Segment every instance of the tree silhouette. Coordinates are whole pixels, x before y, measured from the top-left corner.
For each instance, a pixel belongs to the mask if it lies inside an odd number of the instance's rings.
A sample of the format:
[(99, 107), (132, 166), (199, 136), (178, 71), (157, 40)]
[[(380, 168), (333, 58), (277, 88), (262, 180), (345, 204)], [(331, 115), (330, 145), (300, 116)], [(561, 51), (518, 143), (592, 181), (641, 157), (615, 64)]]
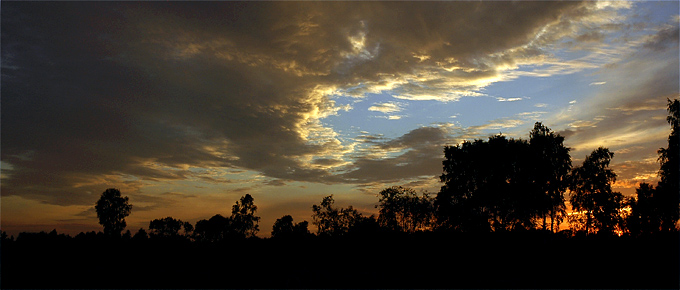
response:
[(351, 205), (346, 208), (337, 208), (333, 207), (334, 202), (333, 195), (324, 197), (320, 205), (313, 205), (312, 209), (313, 211), (313, 224), (317, 226), (317, 232), (319, 235), (332, 236), (341, 236), (346, 234), (355, 226), (362, 222), (362, 215), (355, 209)]
[(183, 227), (184, 231), (184, 235), (182, 236), (188, 237), (193, 230), (193, 226), (188, 222), (184, 222), (178, 219), (175, 219), (171, 217), (167, 217), (162, 219), (157, 219), (150, 221), (149, 227), (151, 235), (155, 237), (180, 237), (180, 231)]
[(614, 153), (609, 151), (607, 148), (600, 147), (588, 155), (582, 165), (572, 170), (570, 185), (571, 194), (570, 201), (574, 211), (584, 211), (586, 218), (584, 228), (587, 234), (596, 230), (603, 233), (613, 233), (616, 228), (620, 223), (620, 210), (622, 206), (623, 197), (620, 193), (612, 191), (611, 184), (616, 180), (616, 174), (608, 168)]
[(104, 228), (104, 233), (110, 236), (119, 236), (126, 226), (125, 217), (129, 216), (133, 205), (128, 204), (128, 197), (121, 197), (121, 193), (118, 189), (110, 188), (103, 192), (100, 198), (96, 203), (95, 208), (99, 222)]
[(14, 238), (13, 236), (9, 237), (5, 231), (1, 231), (0, 238), (0, 246), (2, 243), (6, 243), (13, 242)]
[(215, 242), (223, 240), (228, 237), (233, 235), (233, 231), (231, 225), (231, 219), (221, 216), (223, 215), (216, 214), (216, 215), (207, 220), (199, 220), (196, 224), (193, 234), (195, 240), (200, 241), (211, 242)]
[(564, 146), (564, 138), (539, 122), (536, 122), (533, 129), (530, 133), (530, 146), (533, 171), (532, 175), (534, 184), (538, 185), (540, 193), (539, 199), (541, 203), (538, 214), (542, 215), (542, 229), (547, 229), (546, 218), (550, 216), (550, 231), (555, 232), (555, 224), (559, 225), (566, 215), (566, 210), (564, 194), (568, 186), (568, 177), (571, 170), (571, 158), (569, 153), (570, 149)]
[(281, 218), (277, 219), (274, 224), (271, 234), (273, 238), (303, 237), (309, 234), (308, 225), (308, 221), (303, 221), (297, 224), (293, 224), (293, 219), (291, 215), (286, 215)]
[(185, 237), (190, 238), (192, 235), (194, 230), (194, 226), (189, 222), (185, 222), (183, 223), (184, 233)]
[(232, 214), (228, 218), (218, 214), (212, 217), (208, 220), (199, 220), (196, 224), (195, 229), (185, 223), (185, 232), (187, 234), (193, 230), (193, 236), (195, 240), (213, 242), (224, 240), (230, 238), (234, 238), (243, 239), (255, 236), (259, 230), (258, 223), (261, 217), (255, 216), (258, 207), (254, 203), (254, 199), (249, 193), (239, 199), (232, 207)]
[(254, 203), (254, 199), (250, 194), (246, 194), (232, 207), (231, 224), (235, 234), (243, 238), (254, 237), (259, 230), (259, 224), (260, 217), (256, 216), (257, 207)]
[(132, 236), (132, 240), (136, 241), (140, 241), (148, 239), (148, 235), (146, 231), (142, 228), (141, 228)]
[(528, 142), (520, 139), (508, 139), (501, 135), (491, 136), (488, 141), (478, 140), (471, 142), (466, 141), (459, 145), (445, 147), (444, 172), (440, 178), (444, 184), (436, 198), (438, 226), (461, 231), (489, 231), (506, 230), (535, 227), (535, 219), (540, 213), (542, 195), (539, 188), (532, 180), (532, 158)]
[(294, 225), (293, 224), (293, 220), (292, 216), (288, 215), (286, 215), (281, 218), (277, 219), (274, 224), (273, 227), (271, 234), (272, 237), (277, 237), (288, 236), (292, 234)]
[(433, 218), (434, 208), (432, 199), (425, 193), (420, 196), (412, 189), (399, 186), (393, 186), (382, 190), (379, 194), (379, 205), (375, 206), (380, 208), (379, 213), (378, 222), (380, 226), (387, 229), (412, 233), (418, 230), (422, 230), (429, 229), (433, 223)]
[(660, 165), (659, 175), (661, 179), (657, 186), (654, 200), (657, 208), (660, 219), (660, 226), (662, 231), (670, 231), (675, 230), (676, 224), (680, 216), (680, 103), (678, 99), (671, 101), (669, 98), (668, 103), (668, 115), (667, 120), (671, 127), (671, 133), (668, 138), (668, 148), (662, 148), (658, 150)]
[(631, 214), (626, 219), (626, 226), (631, 235), (642, 235), (654, 233), (658, 231), (660, 227), (660, 221), (654, 200), (656, 192), (656, 190), (652, 185), (642, 182), (636, 190), (636, 197), (632, 197), (627, 200), (626, 204), (630, 206), (631, 210)]
[(631, 234), (636, 235), (643, 235), (655, 233), (661, 231), (672, 231), (676, 230), (676, 224), (680, 216), (680, 188), (679, 183), (680, 167), (680, 147), (680, 103), (677, 99), (673, 101), (668, 100), (668, 109), (669, 115), (666, 119), (671, 126), (671, 133), (668, 138), (668, 148), (662, 148), (658, 150), (660, 166), (659, 175), (661, 179), (656, 187), (646, 183), (641, 183), (636, 191), (636, 198), (631, 198), (627, 200), (627, 204), (631, 207), (631, 215), (626, 218), (627, 227)]

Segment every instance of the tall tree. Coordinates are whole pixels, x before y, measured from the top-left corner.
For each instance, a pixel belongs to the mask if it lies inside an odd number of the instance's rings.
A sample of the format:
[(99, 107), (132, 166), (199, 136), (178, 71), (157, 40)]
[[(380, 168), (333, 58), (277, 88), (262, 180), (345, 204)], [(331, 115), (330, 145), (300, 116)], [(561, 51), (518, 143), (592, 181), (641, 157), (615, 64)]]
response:
[(573, 169), (571, 174), (569, 187), (571, 192), (570, 201), (573, 210), (578, 212), (583, 211), (586, 217), (584, 227), (587, 234), (596, 230), (603, 233), (613, 233), (620, 222), (620, 211), (622, 207), (623, 197), (620, 193), (612, 191), (611, 185), (616, 179), (616, 175), (609, 167), (610, 162), (614, 155), (609, 149), (600, 147), (587, 156), (582, 165)]
[(257, 207), (254, 203), (254, 198), (249, 194), (247, 194), (239, 199), (232, 208), (231, 225), (234, 231), (238, 236), (246, 238), (255, 236), (259, 230), (259, 224), (260, 217), (255, 215)]
[(110, 236), (119, 236), (126, 226), (125, 217), (129, 216), (131, 212), (132, 206), (128, 203), (129, 199), (128, 197), (122, 197), (121, 193), (118, 189), (110, 188), (104, 191), (95, 205), (95, 208), (99, 222), (104, 228), (104, 233)]
[(541, 203), (539, 213), (542, 217), (542, 229), (547, 229), (546, 218), (550, 217), (550, 231), (555, 232), (555, 224), (559, 229), (559, 225), (566, 215), (566, 210), (564, 194), (568, 186), (568, 177), (572, 166), (571, 162), (570, 149), (564, 145), (564, 137), (555, 133), (549, 128), (539, 122), (536, 122), (533, 129), (530, 133), (530, 146), (533, 171), (532, 173), (534, 185), (536, 184), (540, 193), (539, 199)]
[(661, 230), (666, 231), (675, 230), (677, 221), (680, 217), (680, 103), (678, 99), (671, 101), (669, 98), (668, 103), (668, 115), (667, 120), (671, 127), (671, 133), (668, 138), (668, 148), (662, 148), (658, 150), (660, 165), (659, 175), (661, 179), (657, 187), (655, 197), (655, 202), (657, 206), (660, 218), (660, 224)]

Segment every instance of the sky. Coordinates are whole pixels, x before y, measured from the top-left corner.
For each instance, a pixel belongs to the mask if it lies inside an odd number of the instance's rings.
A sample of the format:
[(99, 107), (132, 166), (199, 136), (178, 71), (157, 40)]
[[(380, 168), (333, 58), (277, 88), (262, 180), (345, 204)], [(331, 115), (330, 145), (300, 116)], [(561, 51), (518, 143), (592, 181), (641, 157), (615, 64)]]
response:
[(147, 228), (150, 220), (169, 216), (194, 223), (217, 214), (230, 215), (232, 205), (244, 194), (252, 194), (261, 217), (259, 236), (269, 236), (274, 220), (288, 214), (297, 222), (311, 219), (311, 206), (332, 193), (338, 206), (353, 206), (366, 215), (377, 213), (378, 192), (388, 186), (401, 185), (436, 194), (441, 186), (443, 147), (500, 133), (508, 137), (528, 139), (535, 122), (541, 122), (564, 137), (575, 166), (600, 145), (615, 152), (611, 167), (618, 175), (614, 190), (630, 196), (639, 182), (658, 182), (657, 148), (666, 147), (670, 128), (665, 119), (667, 99), (679, 98), (679, 5), (677, 1), (453, 2), (15, 2), (2, 1), (1, 10), (1, 229), (10, 233), (56, 229), (69, 234), (101, 229), (93, 206), (106, 188), (119, 188), (133, 206), (127, 229)]

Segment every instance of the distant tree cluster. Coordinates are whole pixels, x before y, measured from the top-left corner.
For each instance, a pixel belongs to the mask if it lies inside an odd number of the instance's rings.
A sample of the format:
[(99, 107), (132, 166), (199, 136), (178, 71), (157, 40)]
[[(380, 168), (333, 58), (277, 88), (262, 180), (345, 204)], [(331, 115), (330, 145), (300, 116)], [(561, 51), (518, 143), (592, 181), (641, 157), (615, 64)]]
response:
[[(167, 218), (151, 220), (149, 226), (150, 233), (152, 237), (175, 238), (176, 237), (189, 237), (192, 235), (194, 228), (192, 224), (188, 222), (184, 222), (178, 219), (175, 219), (171, 217), (165, 217)], [(183, 229), (183, 233), (179, 232)]]

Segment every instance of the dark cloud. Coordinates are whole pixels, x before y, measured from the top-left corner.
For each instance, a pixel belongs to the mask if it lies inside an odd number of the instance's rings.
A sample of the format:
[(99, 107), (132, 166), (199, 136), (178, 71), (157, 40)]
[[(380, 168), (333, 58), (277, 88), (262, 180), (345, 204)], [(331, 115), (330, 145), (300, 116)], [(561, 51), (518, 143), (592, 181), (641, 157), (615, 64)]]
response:
[(575, 38), (575, 41), (580, 42), (601, 42), (605, 37), (604, 33), (603, 33), (599, 31), (589, 31), (579, 35)]
[(359, 183), (374, 183), (379, 182), (386, 183), (424, 176), (435, 176), (441, 173), (442, 163), (443, 146), (453, 142), (449, 131), (444, 127), (422, 127), (413, 130), (402, 136), (385, 142), (376, 144), (372, 149), (378, 153), (391, 152), (396, 152), (396, 156), (387, 156), (375, 157), (370, 153), (356, 159), (346, 173), (336, 176), (345, 182)]
[(273, 179), (275, 180), (271, 180), (263, 183), (266, 185), (273, 186), (282, 186), (286, 185), (285, 181), (278, 179)]
[(183, 199), (190, 198), (194, 198), (198, 197), (197, 195), (193, 194), (189, 194), (177, 192), (166, 192), (159, 195), (163, 196), (174, 197)]
[(644, 44), (643, 46), (648, 49), (655, 51), (661, 51), (673, 47), (677, 48), (679, 42), (680, 28), (677, 23), (674, 25), (668, 25), (660, 30), (648, 40)]

